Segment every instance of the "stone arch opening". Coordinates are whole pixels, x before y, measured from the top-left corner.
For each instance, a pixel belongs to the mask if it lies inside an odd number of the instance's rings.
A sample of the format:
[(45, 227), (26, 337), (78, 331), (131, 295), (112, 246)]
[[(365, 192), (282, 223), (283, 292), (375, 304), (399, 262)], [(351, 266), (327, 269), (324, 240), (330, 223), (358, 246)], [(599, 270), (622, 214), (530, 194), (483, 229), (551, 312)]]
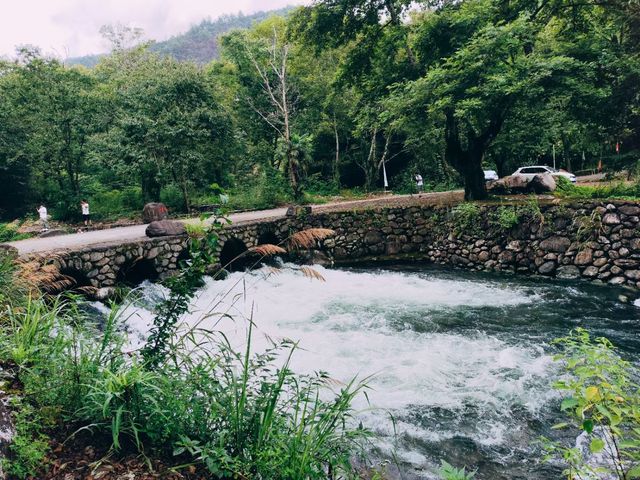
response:
[[(282, 242), (275, 233), (271, 230), (265, 230), (260, 232), (257, 239), (257, 245), (262, 245), (267, 244), (278, 245)], [(254, 256), (253, 258), (255, 262), (260, 262), (255, 265), (258, 267), (266, 264), (267, 265), (278, 266), (280, 263), (280, 258), (285, 260), (289, 258), (288, 254), (281, 254), (276, 257), (272, 256), (268, 256), (263, 258), (259, 258), (258, 256)]]
[(279, 245), (280, 241), (276, 234), (270, 230), (261, 232), (258, 236), (257, 245), (268, 244)]
[(78, 288), (93, 286), (90, 280), (87, 276), (87, 272), (82, 271), (82, 270), (70, 267), (60, 268), (60, 274), (71, 279), (74, 283), (70, 290), (80, 289)]
[(180, 268), (184, 262), (190, 259), (190, 252), (189, 248), (184, 247), (179, 253), (177, 258), (176, 259), (176, 264), (178, 268)]
[(232, 271), (244, 271), (248, 265), (247, 256), (242, 254), (248, 250), (247, 247), (243, 241), (234, 237), (227, 240), (223, 246), (220, 255), (220, 264), (225, 270)]
[(144, 280), (156, 281), (159, 276), (153, 260), (145, 258), (137, 258), (123, 264), (119, 270), (117, 276), (117, 282), (133, 287), (140, 285)]

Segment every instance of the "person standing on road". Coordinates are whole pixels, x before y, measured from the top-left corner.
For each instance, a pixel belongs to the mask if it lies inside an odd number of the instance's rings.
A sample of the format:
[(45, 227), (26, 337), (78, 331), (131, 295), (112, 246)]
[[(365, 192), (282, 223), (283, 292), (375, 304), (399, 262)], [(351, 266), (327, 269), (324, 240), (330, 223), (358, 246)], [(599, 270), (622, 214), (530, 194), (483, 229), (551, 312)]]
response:
[(41, 223), (42, 221), (42, 227), (43, 225), (42, 231), (48, 231), (49, 229), (48, 218), (48, 214), (47, 209), (44, 205), (40, 205), (40, 206), (37, 210)]
[(422, 193), (424, 190), (423, 180), (422, 176), (418, 173), (417, 172), (414, 178), (415, 178), (417, 190), (418, 193)]
[(82, 211), (82, 216), (84, 223), (85, 227), (91, 225), (90, 215), (89, 204), (86, 200), (82, 200), (80, 203)]

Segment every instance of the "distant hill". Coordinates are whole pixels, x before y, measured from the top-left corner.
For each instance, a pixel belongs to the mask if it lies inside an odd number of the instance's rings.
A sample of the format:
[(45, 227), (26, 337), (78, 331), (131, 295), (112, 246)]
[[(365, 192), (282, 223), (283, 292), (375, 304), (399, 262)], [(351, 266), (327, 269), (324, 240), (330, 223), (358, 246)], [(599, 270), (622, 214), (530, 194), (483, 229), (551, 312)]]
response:
[[(295, 7), (286, 7), (278, 10), (263, 11), (248, 15), (241, 14), (233, 15), (224, 15), (214, 20), (208, 19), (190, 28), (187, 32), (172, 37), (167, 40), (152, 44), (149, 50), (162, 54), (171, 56), (182, 61), (192, 61), (203, 64), (219, 57), (218, 42), (218, 37), (223, 34), (235, 29), (249, 29), (254, 23), (258, 23), (269, 17), (276, 15), (286, 15)], [(71, 65), (83, 65), (87, 67), (94, 67), (103, 55), (100, 54), (71, 58), (65, 62)]]

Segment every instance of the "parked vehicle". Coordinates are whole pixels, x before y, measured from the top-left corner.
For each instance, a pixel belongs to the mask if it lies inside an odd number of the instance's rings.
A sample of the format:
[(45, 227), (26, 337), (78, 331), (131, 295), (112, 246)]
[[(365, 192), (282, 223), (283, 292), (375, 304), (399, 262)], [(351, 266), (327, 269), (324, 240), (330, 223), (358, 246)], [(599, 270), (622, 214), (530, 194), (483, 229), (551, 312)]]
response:
[(569, 172), (555, 169), (551, 167), (547, 166), (528, 166), (526, 167), (522, 167), (515, 171), (512, 175), (513, 176), (519, 175), (524, 177), (530, 180), (536, 175), (548, 173), (555, 177), (563, 177), (567, 179), (572, 183), (576, 183), (577, 179), (575, 175)]
[(496, 181), (500, 178), (499, 177), (496, 171), (492, 170), (484, 170), (484, 176), (485, 182), (491, 182)]

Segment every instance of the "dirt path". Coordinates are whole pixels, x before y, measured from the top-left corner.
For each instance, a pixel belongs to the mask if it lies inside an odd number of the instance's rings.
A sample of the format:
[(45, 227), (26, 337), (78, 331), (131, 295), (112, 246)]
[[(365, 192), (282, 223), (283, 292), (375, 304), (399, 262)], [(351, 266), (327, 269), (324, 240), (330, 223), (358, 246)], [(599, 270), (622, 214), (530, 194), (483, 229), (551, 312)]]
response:
[[(43, 238), (35, 238), (7, 243), (11, 246), (15, 247), (20, 255), (31, 253), (40, 253), (64, 249), (76, 249), (98, 244), (107, 243), (130, 242), (145, 238), (146, 225), (135, 225), (131, 226), (107, 229)], [(312, 206), (313, 212), (335, 211), (381, 207), (392, 207), (413, 205), (455, 203), (462, 201), (463, 190), (435, 193), (427, 193), (419, 195), (394, 195), (357, 200), (335, 202)], [(277, 208), (273, 209), (236, 213), (228, 215), (233, 224), (285, 217), (286, 208)], [(188, 219), (183, 222), (197, 222), (197, 219)]]

